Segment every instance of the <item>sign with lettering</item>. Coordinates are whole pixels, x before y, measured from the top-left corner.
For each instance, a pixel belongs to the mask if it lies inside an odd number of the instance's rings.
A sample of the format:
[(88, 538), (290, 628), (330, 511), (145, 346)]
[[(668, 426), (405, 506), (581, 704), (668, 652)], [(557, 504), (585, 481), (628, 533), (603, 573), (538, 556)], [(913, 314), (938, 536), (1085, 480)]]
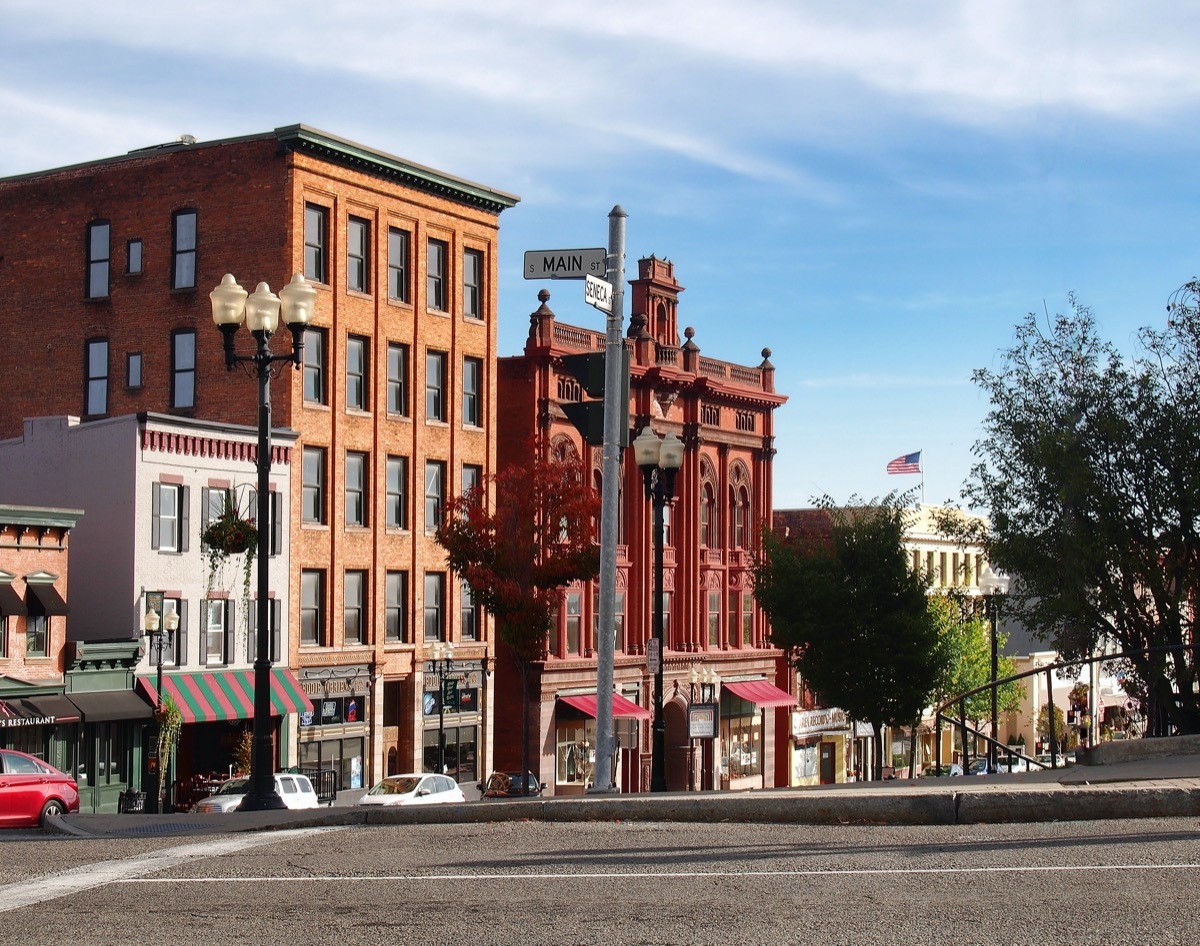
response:
[(585, 302), (602, 311), (611, 314), (613, 302), (613, 289), (612, 284), (589, 274), (585, 278)]
[(584, 279), (586, 275), (603, 276), (606, 272), (606, 251), (602, 248), (525, 251), (523, 274), (525, 279)]

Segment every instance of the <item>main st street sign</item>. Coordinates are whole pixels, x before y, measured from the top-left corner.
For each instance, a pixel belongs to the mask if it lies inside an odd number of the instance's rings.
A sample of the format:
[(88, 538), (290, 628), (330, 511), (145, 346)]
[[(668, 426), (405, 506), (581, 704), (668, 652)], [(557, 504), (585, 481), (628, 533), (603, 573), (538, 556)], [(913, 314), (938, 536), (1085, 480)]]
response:
[(606, 273), (606, 250), (602, 248), (525, 251), (523, 273), (525, 279), (583, 279), (587, 276), (603, 277)]

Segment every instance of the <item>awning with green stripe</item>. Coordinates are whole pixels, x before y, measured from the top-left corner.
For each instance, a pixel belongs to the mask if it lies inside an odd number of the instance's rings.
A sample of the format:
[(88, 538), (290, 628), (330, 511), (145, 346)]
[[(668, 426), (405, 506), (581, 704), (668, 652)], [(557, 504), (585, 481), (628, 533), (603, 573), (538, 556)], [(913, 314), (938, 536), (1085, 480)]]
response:
[[(184, 723), (206, 722), (252, 718), (254, 711), (254, 671), (250, 669), (183, 673), (169, 673), (163, 677), (163, 690), (181, 710)], [(271, 697), (272, 715), (312, 712), (312, 704), (302, 690), (296, 676), (288, 668), (271, 668)], [(155, 706), (159, 702), (154, 676), (138, 677), (138, 685), (149, 697)]]

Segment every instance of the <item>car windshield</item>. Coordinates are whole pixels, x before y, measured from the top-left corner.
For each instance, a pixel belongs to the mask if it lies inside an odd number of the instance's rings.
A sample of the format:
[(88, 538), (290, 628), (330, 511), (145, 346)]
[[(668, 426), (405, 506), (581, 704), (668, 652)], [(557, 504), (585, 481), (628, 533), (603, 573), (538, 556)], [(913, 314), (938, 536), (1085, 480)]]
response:
[(420, 779), (412, 777), (393, 777), (385, 779), (373, 787), (367, 794), (374, 795), (387, 795), (411, 793), (417, 786)]
[(238, 778), (226, 781), (217, 792), (218, 795), (238, 795), (245, 794), (248, 781), (246, 778)]

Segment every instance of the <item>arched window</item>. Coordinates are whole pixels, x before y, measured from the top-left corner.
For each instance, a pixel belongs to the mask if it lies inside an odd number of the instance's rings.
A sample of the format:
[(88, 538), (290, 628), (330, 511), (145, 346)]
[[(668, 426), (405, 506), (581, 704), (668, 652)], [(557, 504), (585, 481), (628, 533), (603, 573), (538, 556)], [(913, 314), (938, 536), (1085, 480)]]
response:
[(703, 547), (715, 548), (719, 545), (717, 528), (719, 520), (716, 504), (716, 493), (711, 483), (704, 483), (701, 490), (700, 507), (700, 542)]
[(749, 503), (749, 497), (747, 489), (743, 486), (734, 487), (731, 499), (732, 525), (732, 548), (743, 549), (747, 547), (747, 534)]

